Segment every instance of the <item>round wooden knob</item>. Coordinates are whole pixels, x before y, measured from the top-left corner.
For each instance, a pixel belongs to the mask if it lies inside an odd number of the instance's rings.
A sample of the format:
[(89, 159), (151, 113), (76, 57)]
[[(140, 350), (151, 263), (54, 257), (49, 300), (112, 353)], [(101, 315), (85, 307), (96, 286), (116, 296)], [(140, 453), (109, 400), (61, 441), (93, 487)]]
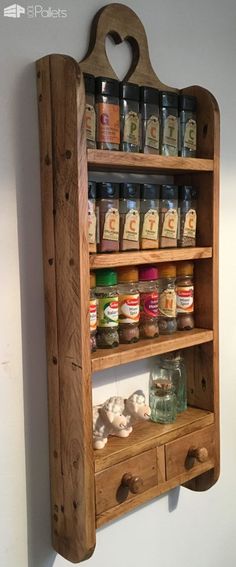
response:
[(121, 485), (128, 487), (131, 493), (136, 494), (140, 492), (143, 486), (143, 478), (138, 476), (132, 475), (132, 473), (127, 473), (123, 476)]
[(202, 463), (206, 462), (208, 458), (208, 452), (207, 448), (203, 447), (199, 448), (193, 448), (189, 449), (188, 453), (188, 457), (193, 458)]

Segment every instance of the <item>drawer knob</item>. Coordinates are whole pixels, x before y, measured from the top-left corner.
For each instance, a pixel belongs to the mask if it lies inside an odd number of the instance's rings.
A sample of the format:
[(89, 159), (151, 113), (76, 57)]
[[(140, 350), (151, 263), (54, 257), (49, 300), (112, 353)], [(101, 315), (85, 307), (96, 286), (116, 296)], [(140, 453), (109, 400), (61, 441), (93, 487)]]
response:
[(143, 478), (139, 476), (132, 475), (132, 473), (127, 473), (123, 475), (122, 480), (121, 482), (122, 486), (128, 487), (131, 493), (136, 494), (140, 492), (143, 486)]
[(186, 469), (191, 469), (194, 465), (196, 459), (199, 463), (203, 463), (207, 461), (209, 455), (208, 452), (207, 448), (203, 447), (197, 448), (193, 447), (189, 449), (186, 460), (185, 465)]

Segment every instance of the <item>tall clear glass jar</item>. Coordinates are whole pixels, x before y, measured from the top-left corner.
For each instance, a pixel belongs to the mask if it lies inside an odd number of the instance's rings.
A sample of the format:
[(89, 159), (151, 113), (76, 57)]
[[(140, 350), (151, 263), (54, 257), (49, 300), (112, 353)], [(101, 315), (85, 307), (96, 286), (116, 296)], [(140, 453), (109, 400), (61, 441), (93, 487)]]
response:
[(165, 335), (174, 333), (177, 329), (176, 310), (176, 288), (175, 284), (176, 278), (176, 265), (172, 263), (164, 263), (159, 265), (159, 305), (158, 318), (159, 328), (160, 334)]
[(140, 266), (139, 271), (139, 281), (140, 303), (140, 337), (142, 338), (149, 339), (154, 338), (159, 336), (158, 317), (158, 271), (156, 267), (149, 265)]
[(191, 186), (185, 185), (179, 187), (178, 219), (178, 228), (177, 241), (178, 247), (195, 247), (196, 245), (197, 209), (196, 201), (196, 197), (197, 193), (195, 188)]
[(178, 156), (178, 96), (175, 92), (164, 91), (160, 93), (160, 113), (161, 119), (160, 142), (161, 154), (167, 156)]
[(178, 185), (161, 185), (160, 202), (160, 248), (170, 248), (177, 247), (178, 214)]
[[(161, 356), (159, 364), (162, 371), (166, 373), (171, 381), (173, 385), (176, 396), (177, 402), (177, 412), (180, 413), (187, 409), (187, 376), (185, 364), (184, 359), (180, 351), (176, 351)], [(158, 372), (159, 372), (157, 367), (157, 381), (158, 379)]]
[(194, 267), (193, 262), (186, 262), (178, 262), (177, 265), (176, 293), (177, 301), (177, 324), (178, 330), (182, 330), (187, 331), (193, 329), (195, 325), (194, 320), (194, 288), (193, 271)]
[(120, 95), (120, 121), (121, 133), (120, 150), (127, 152), (139, 152), (140, 146), (140, 126), (139, 103), (139, 87), (137, 84), (125, 82), (121, 82), (119, 91)]
[(120, 123), (119, 100), (119, 83), (117, 80), (105, 77), (97, 77), (95, 82), (96, 90), (96, 105), (97, 127), (97, 148), (105, 150), (119, 150), (120, 140)]
[(197, 133), (196, 111), (197, 105), (197, 101), (196, 97), (182, 94), (183, 95), (179, 95), (179, 122), (180, 126), (179, 131), (179, 155), (183, 157), (196, 157)]
[(120, 199), (119, 203), (120, 223), (120, 251), (135, 250), (139, 249), (140, 214), (140, 188), (139, 184), (131, 183), (120, 183)]
[(171, 423), (176, 420), (177, 406), (177, 400), (172, 381), (167, 377), (169, 376), (158, 378), (151, 381), (150, 385), (149, 396), (149, 403), (151, 411), (150, 420), (159, 423)]
[(160, 190), (160, 186), (156, 184), (143, 184), (141, 187), (140, 214), (140, 249), (159, 249), (159, 206)]
[(140, 106), (142, 121), (142, 138), (141, 151), (146, 154), (159, 154), (159, 136), (160, 132), (159, 109), (159, 90), (151, 87), (143, 86), (140, 89), (140, 98), (141, 106)]
[(97, 215), (98, 231), (97, 238), (98, 236), (97, 248), (98, 252), (115, 252), (119, 251), (119, 183), (104, 182), (102, 183), (97, 183), (97, 198), (96, 205)]
[(119, 302), (119, 333), (120, 343), (136, 343), (139, 339), (139, 331), (140, 309), (140, 296), (138, 286), (138, 269), (135, 267), (123, 267), (118, 270), (118, 280)]
[(113, 348), (119, 345), (118, 322), (118, 298), (117, 275), (116, 271), (108, 269), (104, 269), (96, 271), (96, 296), (98, 300), (98, 316), (97, 339), (97, 344), (98, 348)]

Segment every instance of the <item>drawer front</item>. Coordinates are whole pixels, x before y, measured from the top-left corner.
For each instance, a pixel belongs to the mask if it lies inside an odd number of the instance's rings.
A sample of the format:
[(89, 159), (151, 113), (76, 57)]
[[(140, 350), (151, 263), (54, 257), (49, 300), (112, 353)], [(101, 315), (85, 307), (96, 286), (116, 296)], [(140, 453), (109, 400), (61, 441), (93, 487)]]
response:
[(166, 470), (167, 480), (174, 478), (183, 473), (187, 473), (196, 469), (196, 474), (201, 474), (201, 471), (206, 471), (214, 466), (214, 456), (215, 452), (214, 441), (214, 426), (210, 426), (199, 431), (185, 436), (181, 439), (171, 442), (166, 445)]
[(138, 498), (139, 494), (158, 484), (157, 457), (157, 453), (156, 449), (152, 449), (109, 468), (95, 475), (96, 495), (96, 512), (97, 516), (103, 512), (133, 498)]

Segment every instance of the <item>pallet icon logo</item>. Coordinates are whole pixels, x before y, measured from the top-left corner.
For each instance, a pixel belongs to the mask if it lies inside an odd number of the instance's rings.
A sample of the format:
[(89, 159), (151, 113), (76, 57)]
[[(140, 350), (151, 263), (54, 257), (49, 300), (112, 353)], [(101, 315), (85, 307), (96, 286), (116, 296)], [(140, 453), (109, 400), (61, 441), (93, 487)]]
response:
[(25, 8), (21, 6), (18, 4), (14, 4), (4, 8), (4, 15), (5, 17), (18, 18), (23, 14), (25, 14)]

